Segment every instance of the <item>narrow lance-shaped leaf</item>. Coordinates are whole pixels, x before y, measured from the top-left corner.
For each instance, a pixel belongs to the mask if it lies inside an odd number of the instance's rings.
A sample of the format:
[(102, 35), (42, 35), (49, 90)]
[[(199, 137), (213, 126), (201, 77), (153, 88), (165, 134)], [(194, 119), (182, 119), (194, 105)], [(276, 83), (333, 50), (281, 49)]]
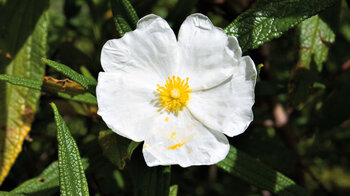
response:
[(101, 147), (105, 156), (114, 164), (120, 169), (124, 169), (126, 162), (126, 160), (130, 160), (133, 152), (135, 149), (140, 143), (132, 141), (126, 138), (120, 136), (109, 130), (107, 131), (101, 131), (99, 134), (98, 140)]
[(116, 27), (116, 29), (120, 37), (121, 37), (127, 32), (131, 31), (136, 28), (136, 25), (139, 19), (136, 12), (129, 1), (130, 0), (111, 0), (112, 12), (113, 12), (114, 20)]
[(69, 67), (65, 65), (48, 59), (42, 58), (42, 61), (59, 72), (66, 76), (72, 80), (78, 83), (91, 93), (95, 95), (95, 91), (97, 83), (96, 81), (84, 76), (84, 75), (78, 73)]
[(38, 176), (29, 180), (26, 181), (11, 191), (11, 193), (17, 193), (35, 195), (50, 195), (55, 193), (58, 192), (59, 181), (58, 176), (59, 176), (58, 167), (58, 162), (53, 162)]
[(256, 48), (261, 45), (273, 39), (281, 36), (286, 31), (292, 28), (304, 20), (318, 13), (323, 10), (336, 4), (339, 0), (288, 0), (276, 0), (272, 1), (263, 1), (255, 8), (250, 9), (240, 15), (229, 25), (225, 29), (227, 34), (236, 36), (238, 39), (241, 47), (243, 51)]
[(60, 195), (89, 195), (88, 188), (83, 166), (80, 156), (78, 148), (66, 124), (63, 119), (60, 115), (55, 104), (51, 102), (51, 108), (52, 106), (55, 115), (55, 119), (57, 127), (58, 152), (59, 181), (60, 187)]
[(42, 81), (40, 80), (34, 80), (20, 77), (12, 75), (0, 74), (0, 81), (5, 81), (11, 84), (16, 85), (33, 89), (41, 91)]
[(53, 78), (45, 76), (43, 85), (41, 80), (38, 81), (11, 75), (0, 74), (0, 81), (5, 81), (12, 84), (37, 90), (42, 90), (46, 92), (55, 93), (60, 97), (66, 99), (81, 102), (92, 104), (97, 104), (97, 100), (95, 96), (90, 93), (86, 92), (80, 85), (74, 82), (70, 81), (65, 81), (57, 80)]
[[(56, 161), (52, 163), (38, 176), (24, 182), (9, 192), (12, 194), (16, 193), (21, 194), (35, 196), (48, 195), (52, 195), (59, 192), (59, 173), (58, 162)], [(83, 166), (86, 171), (87, 166), (88, 167), (89, 167), (89, 163), (87, 159), (85, 158), (86, 159), (82, 159)]]
[(0, 195), (3, 196), (26, 196), (23, 194), (13, 193), (2, 191), (0, 191)]
[[(31, 79), (38, 82), (30, 83), (31, 87), (36, 86), (36, 89), (22, 87), (3, 82), (0, 82), (0, 90), (1, 94), (0, 99), (0, 186), (6, 177), (18, 154), (21, 152), (24, 139), (31, 129), (31, 124), (34, 119), (38, 102), (40, 95), (40, 88), (45, 70), (45, 66), (39, 59), (46, 55), (47, 33), (49, 22), (49, 16), (47, 12), (43, 12), (46, 8), (46, 1), (35, 1), (29, 0), (25, 3), (16, 1), (10, 1), (0, 10), (1, 21), (4, 17), (12, 23), (3, 30), (4, 21), (0, 22), (1, 27), (0, 32), (1, 36), (0, 41), (0, 50), (8, 55), (6, 60), (1, 54), (0, 58), (0, 73), (4, 73), (8, 75)], [(32, 30), (30, 35), (21, 34), (16, 32), (26, 32)], [(15, 29), (12, 35), (5, 31)], [(17, 48), (17, 44), (22, 42), (24, 40), (26, 41)], [(39, 20), (35, 19), (39, 13)], [(18, 24), (27, 24), (19, 27)], [(28, 10), (24, 13), (22, 13), (23, 10)]]
[(225, 159), (217, 164), (218, 167), (231, 174), (239, 178), (244, 180), (249, 183), (258, 187), (272, 192), (278, 195), (295, 196), (307, 195), (306, 191), (301, 187), (297, 185), (294, 181), (288, 178), (279, 172), (275, 171), (258, 161), (246, 154), (237, 150), (235, 147), (231, 146), (229, 153)]

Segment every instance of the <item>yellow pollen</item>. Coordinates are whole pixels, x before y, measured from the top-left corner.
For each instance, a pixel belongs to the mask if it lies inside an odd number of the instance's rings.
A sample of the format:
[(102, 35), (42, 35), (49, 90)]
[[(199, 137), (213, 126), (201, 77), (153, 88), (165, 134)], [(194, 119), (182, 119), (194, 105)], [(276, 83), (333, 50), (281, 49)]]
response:
[(171, 140), (175, 138), (174, 137), (176, 134), (176, 132), (172, 132), (172, 134), (169, 139)]
[(181, 142), (181, 143), (176, 144), (172, 146), (168, 147), (168, 149), (173, 150), (179, 148), (181, 148), (185, 142)]
[(181, 94), (180, 95), (180, 90), (176, 88), (172, 89), (170, 94), (172, 98), (176, 99), (180, 98)]
[(164, 86), (159, 86), (161, 85), (157, 84), (158, 89), (157, 90), (159, 93), (159, 100), (161, 105), (165, 110), (169, 112), (173, 112), (176, 114), (183, 109), (183, 108), (187, 103), (189, 99), (189, 95), (192, 91), (189, 87), (188, 82), (188, 78), (182, 81), (180, 77), (171, 76), (173, 77), (168, 77)]
[(170, 121), (169, 120), (169, 118), (167, 117), (163, 120), (166, 122)]

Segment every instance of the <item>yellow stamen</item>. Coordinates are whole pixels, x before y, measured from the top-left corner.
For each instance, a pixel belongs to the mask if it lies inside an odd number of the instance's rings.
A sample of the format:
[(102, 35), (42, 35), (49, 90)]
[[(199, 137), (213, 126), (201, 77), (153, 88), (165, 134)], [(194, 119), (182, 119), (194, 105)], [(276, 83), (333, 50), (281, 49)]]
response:
[(183, 108), (187, 103), (189, 99), (189, 95), (192, 91), (189, 87), (188, 82), (188, 78), (185, 79), (187, 80), (183, 80), (182, 81), (180, 77), (171, 76), (173, 77), (168, 77), (164, 86), (159, 86), (161, 85), (157, 84), (158, 89), (157, 90), (159, 93), (159, 100), (161, 105), (165, 110), (169, 112), (173, 112), (176, 114), (183, 109)]
[(172, 134), (169, 139), (172, 140), (176, 134), (176, 132), (172, 132)]
[(173, 149), (181, 148), (185, 142), (181, 142), (181, 143), (176, 144), (172, 146), (168, 147), (168, 149), (175, 150)]

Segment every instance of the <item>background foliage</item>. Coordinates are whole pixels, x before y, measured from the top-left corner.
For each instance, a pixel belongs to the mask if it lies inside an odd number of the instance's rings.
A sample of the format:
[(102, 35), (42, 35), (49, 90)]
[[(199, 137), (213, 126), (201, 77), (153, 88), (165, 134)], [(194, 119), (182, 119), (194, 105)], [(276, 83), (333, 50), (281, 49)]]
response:
[[(350, 20), (349, 1), (341, 0), (146, 0), (26, 0), (0, 0), (0, 195), (66, 195), (70, 193), (85, 195), (269, 195), (350, 195)], [(185, 17), (194, 12), (199, 12), (208, 16), (216, 26), (222, 27), (229, 34), (237, 36), (245, 54), (250, 55), (257, 65), (263, 64), (256, 87), (256, 103), (254, 107), (254, 121), (244, 134), (230, 139), (231, 147), (228, 157), (216, 165), (185, 168), (174, 166), (148, 168), (143, 159), (140, 145), (111, 132), (96, 113), (97, 109), (95, 95), (96, 77), (102, 69), (99, 61), (101, 48), (107, 40), (120, 37), (135, 28), (137, 19), (152, 12), (166, 19), (176, 33)]]

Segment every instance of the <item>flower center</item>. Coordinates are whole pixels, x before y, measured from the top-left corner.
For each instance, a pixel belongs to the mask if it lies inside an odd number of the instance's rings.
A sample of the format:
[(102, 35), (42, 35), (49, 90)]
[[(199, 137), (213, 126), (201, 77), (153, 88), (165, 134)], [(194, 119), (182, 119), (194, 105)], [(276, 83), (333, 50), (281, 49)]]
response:
[(165, 110), (169, 112), (173, 112), (176, 114), (183, 109), (183, 108), (187, 103), (189, 99), (189, 95), (192, 91), (189, 87), (188, 82), (188, 78), (185, 79), (187, 80), (181, 80), (181, 78), (179, 77), (172, 76), (172, 78), (170, 77), (166, 80), (166, 84), (163, 86), (159, 86), (161, 85), (157, 84), (158, 89), (157, 90), (159, 93), (159, 100), (161, 105)]

